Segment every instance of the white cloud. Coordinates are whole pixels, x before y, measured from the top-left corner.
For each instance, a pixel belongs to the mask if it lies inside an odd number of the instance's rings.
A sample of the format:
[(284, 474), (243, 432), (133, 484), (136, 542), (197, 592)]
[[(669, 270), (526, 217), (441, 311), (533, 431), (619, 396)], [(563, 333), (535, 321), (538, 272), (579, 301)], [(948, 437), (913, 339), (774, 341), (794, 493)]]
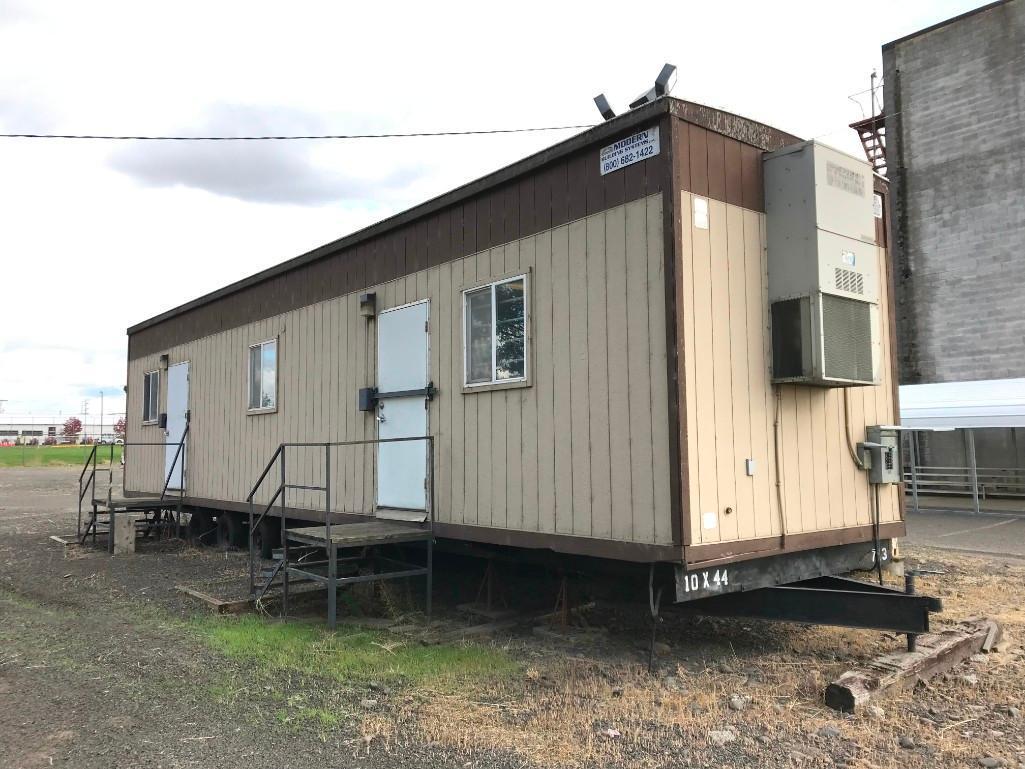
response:
[[(395, 199), (426, 172), (421, 164), (396, 165), (369, 164), (357, 146), (350, 145), (347, 162), (323, 162), (323, 153), (317, 153), (318, 140), (277, 141), (196, 142), (184, 141), (137, 142), (118, 147), (111, 157), (111, 167), (151, 187), (185, 186), (251, 202), (309, 205)], [(315, 135), (338, 132), (335, 126), (344, 126), (346, 132), (384, 132), (385, 126), (371, 124), (364, 116), (343, 114), (334, 118), (289, 107), (219, 104), (212, 106), (197, 125), (175, 129), (174, 136)]]

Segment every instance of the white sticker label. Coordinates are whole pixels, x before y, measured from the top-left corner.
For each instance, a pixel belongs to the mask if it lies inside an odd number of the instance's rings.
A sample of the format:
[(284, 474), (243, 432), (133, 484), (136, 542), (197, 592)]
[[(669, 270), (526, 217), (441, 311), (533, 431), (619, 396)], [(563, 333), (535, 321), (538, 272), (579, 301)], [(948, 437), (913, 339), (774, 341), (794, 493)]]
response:
[(600, 153), (600, 175), (605, 175), (648, 158), (656, 156), (660, 153), (659, 134), (658, 126), (655, 126), (644, 131), (625, 138), (603, 148)]
[(717, 514), (714, 512), (705, 512), (702, 517), (704, 529), (714, 529), (717, 525)]
[(844, 264), (851, 267), (854, 267), (856, 263), (856, 256), (853, 251), (845, 250), (841, 250), (841, 259)]
[(694, 228), (709, 230), (709, 208), (707, 199), (700, 197), (693, 197), (693, 216)]
[(883, 218), (883, 201), (882, 196), (878, 194), (874, 194), (873, 199), (873, 211), (875, 218), (879, 219)]

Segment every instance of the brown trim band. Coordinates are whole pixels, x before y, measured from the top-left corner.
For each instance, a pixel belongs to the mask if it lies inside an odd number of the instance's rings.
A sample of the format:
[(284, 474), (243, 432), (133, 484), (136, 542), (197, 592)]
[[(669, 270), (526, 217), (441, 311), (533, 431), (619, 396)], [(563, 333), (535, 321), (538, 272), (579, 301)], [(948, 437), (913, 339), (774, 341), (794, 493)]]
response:
[[(682, 562), (683, 549), (677, 546), (626, 542), (542, 532), (530, 532), (457, 524), (435, 523), (435, 532), (438, 537), (477, 543), (532, 549), (545, 549), (560, 553), (642, 563), (661, 562)], [(248, 503), (185, 496), (183, 505), (249, 514)], [(325, 517), (323, 511), (286, 507), (285, 512), (288, 517), (322, 523)], [(332, 522), (343, 523), (347, 520), (363, 520), (372, 517), (354, 514), (332, 513)], [(269, 512), (276, 517), (280, 509), (276, 506)], [(142, 495), (137, 492), (126, 492), (125, 496)], [(257, 506), (257, 515), (262, 506)], [(177, 502), (172, 498), (169, 503)]]
[[(435, 523), (437, 537), (470, 542), (528, 549), (543, 549), (559, 553), (641, 563), (663, 562), (678, 563), (683, 561), (684, 549), (673, 545), (662, 545), (617, 541), (544, 532), (528, 532), (459, 524)], [(787, 536), (784, 548), (780, 536), (737, 542), (713, 544), (687, 548), (687, 564), (704, 566), (736, 562), (785, 553), (871, 541), (873, 536), (872, 525)], [(248, 503), (185, 496), (183, 505), (248, 513)], [(324, 522), (324, 512), (299, 508), (285, 507), (286, 514), (297, 519)], [(880, 538), (904, 537), (906, 528), (903, 522), (892, 522), (880, 526)], [(341, 523), (346, 519), (366, 520), (369, 516), (335, 513), (331, 521)], [(280, 508), (276, 507), (270, 512), (276, 516)]]
[(606, 176), (599, 173), (600, 146), (657, 122), (664, 127), (663, 145), (673, 142), (666, 114), (693, 125), (695, 131), (712, 136), (716, 159), (708, 168), (724, 171), (722, 185), (715, 173), (711, 189), (695, 192), (761, 210), (761, 188), (753, 185), (752, 166), (760, 166), (760, 150), (778, 149), (798, 138), (754, 121), (709, 107), (666, 97), (641, 107), (432, 200), (128, 328), (130, 360), (241, 325), (366, 288), (567, 223), (658, 192), (673, 179), (668, 167), (671, 150)]
[[(707, 566), (724, 563), (729, 563), (780, 554), (871, 541), (873, 537), (873, 525), (853, 527), (789, 535), (784, 538), (779, 536), (732, 542), (693, 546), (686, 549), (687, 566)], [(880, 539), (906, 536), (906, 527), (903, 521), (884, 523), (880, 527)]]
[(439, 537), (474, 542), (530, 549), (546, 549), (561, 553), (643, 563), (660, 562), (682, 562), (683, 548), (671, 545), (660, 545), (609, 540), (542, 532), (530, 532), (455, 524), (435, 523), (435, 531)]
[(684, 545), (684, 505), (683, 462), (681, 454), (681, 419), (680, 406), (683, 398), (679, 375), (681, 368), (679, 360), (684, 348), (677, 332), (678, 317), (676, 268), (679, 263), (679, 245), (677, 177), (675, 156), (676, 146), (677, 120), (670, 117), (663, 120), (662, 134), (666, 143), (666, 179), (663, 184), (662, 216), (666, 355), (667, 392), (668, 396), (670, 512), (672, 540), (677, 545)]

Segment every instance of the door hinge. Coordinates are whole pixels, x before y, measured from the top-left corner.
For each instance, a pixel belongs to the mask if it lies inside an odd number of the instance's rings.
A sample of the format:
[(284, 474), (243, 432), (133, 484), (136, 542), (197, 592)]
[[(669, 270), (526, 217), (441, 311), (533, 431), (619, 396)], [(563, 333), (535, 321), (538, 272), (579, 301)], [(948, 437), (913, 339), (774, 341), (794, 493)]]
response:
[(425, 333), (428, 332), (429, 328), (429, 321), (425, 321), (424, 325), (424, 329)]

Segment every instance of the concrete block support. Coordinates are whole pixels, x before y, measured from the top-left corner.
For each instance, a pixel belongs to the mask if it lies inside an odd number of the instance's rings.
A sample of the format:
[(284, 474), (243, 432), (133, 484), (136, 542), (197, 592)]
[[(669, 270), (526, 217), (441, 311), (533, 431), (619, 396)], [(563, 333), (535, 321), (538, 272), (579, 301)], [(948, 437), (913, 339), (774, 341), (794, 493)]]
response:
[(113, 555), (135, 554), (135, 515), (131, 513), (112, 514), (112, 527)]

